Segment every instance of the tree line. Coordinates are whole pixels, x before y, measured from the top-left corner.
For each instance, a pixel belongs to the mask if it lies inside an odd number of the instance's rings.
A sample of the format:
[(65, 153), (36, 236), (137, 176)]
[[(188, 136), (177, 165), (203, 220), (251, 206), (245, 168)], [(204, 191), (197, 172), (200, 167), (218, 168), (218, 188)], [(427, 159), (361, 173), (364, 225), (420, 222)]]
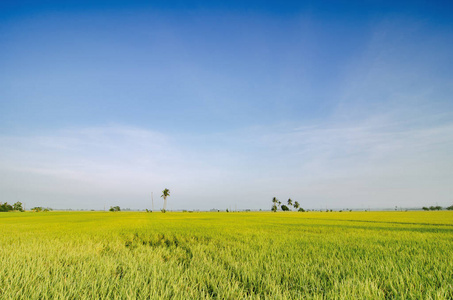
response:
[[(425, 211), (433, 210), (431, 211), (436, 210), (440, 210), (444, 209), (440, 206), (431, 206), (427, 207), (423, 207), (421, 208)], [(447, 210), (453, 210), (453, 205), (446, 207)]]
[(287, 201), (287, 205), (284, 204), (275, 197), (274, 196), (272, 200), (273, 204), (271, 208), (271, 211), (276, 212), (279, 208), (283, 211), (290, 211), (290, 207), (293, 206), (297, 211), (301, 212), (305, 212), (305, 211), (300, 205), (297, 201), (294, 201), (294, 204), (291, 198), (290, 197)]
[(12, 205), (8, 204), (7, 202), (3, 203), (0, 202), (0, 212), (17, 211), (23, 212), (24, 210), (22, 206), (22, 203), (18, 201)]
[[(0, 202), (0, 212), (4, 212), (15, 211), (24, 212), (23, 204), (19, 201), (11, 205), (7, 202), (3, 203)], [(37, 212), (45, 212), (53, 210), (51, 208), (41, 207), (34, 207), (30, 209), (32, 210), (30, 211)]]

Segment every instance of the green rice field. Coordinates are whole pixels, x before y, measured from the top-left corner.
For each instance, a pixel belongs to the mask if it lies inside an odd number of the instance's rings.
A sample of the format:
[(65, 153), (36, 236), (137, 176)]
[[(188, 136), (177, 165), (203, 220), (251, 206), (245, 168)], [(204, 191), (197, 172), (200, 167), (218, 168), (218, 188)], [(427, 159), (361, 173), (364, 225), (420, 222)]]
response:
[(94, 212), (0, 213), (0, 299), (252, 299), (453, 299), (453, 211), (431, 211), (427, 212), (299, 212), (196, 213)]

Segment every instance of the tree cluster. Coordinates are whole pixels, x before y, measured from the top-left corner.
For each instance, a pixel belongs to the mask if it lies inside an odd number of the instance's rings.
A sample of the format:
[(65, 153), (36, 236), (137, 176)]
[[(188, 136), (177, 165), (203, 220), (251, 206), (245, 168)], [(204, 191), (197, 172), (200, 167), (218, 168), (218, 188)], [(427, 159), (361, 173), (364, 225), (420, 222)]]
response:
[(8, 204), (7, 202), (3, 203), (0, 202), (0, 212), (16, 211), (20, 211), (23, 212), (24, 210), (21, 202), (17, 202), (12, 205)]
[[(432, 206), (428, 207), (423, 207), (422, 209), (426, 211), (431, 210), (440, 210), (444, 209), (440, 206)], [(450, 209), (448, 206), (447, 209)]]
[(119, 206), (112, 206), (114, 207), (111, 206), (109, 210), (109, 211), (114, 212), (122, 211), (121, 210)]
[(300, 212), (304, 212), (305, 210), (299, 206), (301, 205), (296, 201), (293, 203), (292, 199), (288, 199), (287, 201), (287, 205), (284, 204), (275, 197), (274, 196), (272, 200), (273, 204), (271, 208), (272, 211), (275, 212), (280, 208), (283, 211), (288, 211), (292, 210), (289, 208), (292, 206), (297, 210)]
[(47, 207), (48, 208), (42, 207), (34, 207), (30, 209), (34, 212), (45, 212), (52, 211), (52, 209)]

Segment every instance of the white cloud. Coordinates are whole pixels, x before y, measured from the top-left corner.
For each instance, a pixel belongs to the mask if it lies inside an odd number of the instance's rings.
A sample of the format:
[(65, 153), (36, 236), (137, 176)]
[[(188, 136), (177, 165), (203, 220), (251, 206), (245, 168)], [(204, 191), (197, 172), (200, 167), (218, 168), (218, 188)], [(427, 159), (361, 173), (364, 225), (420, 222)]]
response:
[(147, 207), (151, 191), (157, 193), (164, 188), (173, 186), (184, 187), (197, 178), (201, 181), (215, 179), (219, 172), (205, 164), (189, 161), (174, 140), (162, 134), (143, 129), (130, 127), (113, 126), (67, 130), (62, 130), (39, 136), (0, 137), (2, 146), (1, 150), (0, 171), (3, 178), (2, 186), (4, 201), (30, 201), (38, 205), (41, 201), (55, 207), (82, 207), (89, 206), (99, 208), (106, 202), (112, 204), (119, 202), (124, 206)]
[(291, 197), (308, 208), (335, 207), (369, 207), (418, 206), (437, 202), (445, 206), (452, 198), (452, 190), (449, 183), (453, 181), (453, 153), (453, 124), (448, 122), (418, 129), (401, 121), (395, 122), (387, 116), (373, 117), (364, 121), (306, 126), (282, 125), (278, 127), (257, 127), (242, 131), (180, 139), (144, 129), (119, 126), (63, 130), (39, 136), (0, 137), (0, 176), (3, 201), (22, 201), (34, 205), (46, 205), (63, 208), (102, 208), (104, 204), (136, 208), (151, 208), (150, 193), (154, 191), (156, 210), (161, 204), (159, 192), (167, 186), (172, 192), (170, 208), (224, 208), (237, 206), (241, 208), (268, 208), (269, 201), (274, 195), (283, 199)]
[[(236, 205), (240, 208), (269, 208), (273, 196), (298, 200), (305, 208), (336, 207), (369, 207), (418, 206), (435, 204), (450, 205), (453, 200), (453, 129), (451, 69), (452, 65), (451, 33), (427, 31), (423, 25), (408, 21), (397, 23), (390, 20), (379, 25), (361, 57), (353, 57), (343, 70), (342, 81), (333, 85), (338, 86), (337, 105), (330, 116), (316, 116), (308, 123), (294, 118), (285, 123), (280, 119), (272, 120), (274, 125), (259, 124), (233, 131), (205, 135), (193, 133), (181, 135), (169, 135), (143, 128), (119, 126), (57, 130), (40, 135), (0, 136), (0, 201), (22, 201), (34, 205), (81, 208), (85, 207), (102, 208), (104, 204), (140, 208), (150, 208), (150, 193), (154, 190), (157, 208), (159, 190), (168, 187), (172, 191), (169, 208), (224, 208)], [(198, 89), (197, 98), (212, 101), (213, 109), (219, 109), (215, 101), (218, 93)], [(186, 88), (204, 86), (204, 81), (191, 78)], [(242, 98), (249, 106), (256, 105), (256, 101), (248, 101), (247, 97), (257, 97), (254, 90)], [(230, 108), (223, 117), (230, 118), (236, 107), (225, 101)], [(286, 93), (300, 93), (298, 88)], [(267, 92), (266, 87), (258, 95)]]

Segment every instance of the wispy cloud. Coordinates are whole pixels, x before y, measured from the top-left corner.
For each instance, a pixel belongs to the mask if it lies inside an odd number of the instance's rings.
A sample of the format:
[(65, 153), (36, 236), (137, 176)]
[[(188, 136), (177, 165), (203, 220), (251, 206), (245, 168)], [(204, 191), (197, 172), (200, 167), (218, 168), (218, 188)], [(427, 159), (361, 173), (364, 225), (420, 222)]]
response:
[(222, 134), (186, 137), (181, 139), (140, 128), (118, 126), (63, 130), (38, 136), (1, 137), (0, 162), (3, 196), (38, 204), (43, 202), (56, 207), (102, 207), (103, 203), (137, 207), (150, 207), (150, 191), (158, 192), (165, 187), (174, 188), (173, 208), (194, 208), (227, 207), (238, 203), (242, 207), (266, 208), (268, 198), (274, 195), (299, 199), (307, 208), (323, 205), (344, 207), (366, 205), (377, 207), (399, 205), (419, 205), (431, 201), (431, 195), (440, 203), (447, 203), (451, 197), (451, 189), (447, 183), (452, 180), (453, 158), (453, 123), (449, 122), (421, 128), (382, 116), (375, 116), (365, 121), (342, 123), (327, 123), (308, 126), (295, 126), (291, 124), (276, 126), (262, 126)]
[[(96, 13), (81, 24), (78, 16), (55, 33), (63, 17), (18, 27), (8, 34), (17, 37), (7, 42), (5, 66), (2, 111), (4, 118), (0, 138), (0, 201), (22, 201), (32, 205), (49, 205), (55, 207), (87, 207), (100, 208), (105, 204), (141, 208), (150, 207), (150, 194), (169, 187), (172, 192), (169, 208), (224, 208), (235, 205), (242, 208), (268, 208), (273, 196), (296, 199), (306, 207), (417, 206), (432, 204), (450, 205), (453, 200), (453, 121), (452, 33), (450, 28), (424, 20), (398, 17), (357, 23), (365, 29), (335, 21), (300, 18), (305, 21), (257, 18), (251, 26), (249, 17), (225, 17), (222, 22), (213, 22), (213, 16), (188, 17), (170, 19), (129, 16), (123, 26), (116, 25), (118, 17), (108, 16), (106, 22), (122, 28), (113, 33), (104, 25), (91, 33), (89, 24), (99, 26)], [(43, 43), (38, 37), (44, 34), (50, 43)], [(73, 43), (72, 29), (76, 30), (77, 43)], [(336, 37), (337, 32), (345, 33), (346, 39)], [(201, 20), (192, 28), (194, 18)], [(105, 126), (110, 123), (127, 125)]]
[[(0, 137), (2, 146), (0, 163), (3, 180), (2, 184), (3, 196), (6, 202), (10, 196), (24, 201), (43, 202), (59, 207), (92, 205), (98, 207), (106, 202), (120, 202), (125, 205), (146, 206), (152, 191), (158, 192), (165, 187), (177, 186), (182, 187), (195, 178), (203, 179), (215, 177), (216, 171), (211, 169), (208, 165), (196, 164), (186, 159), (186, 155), (180, 150), (178, 144), (168, 136), (144, 129), (120, 126), (86, 128), (70, 130), (62, 130), (38, 136)], [(66, 201), (68, 195), (78, 195), (80, 202), (73, 197)]]

